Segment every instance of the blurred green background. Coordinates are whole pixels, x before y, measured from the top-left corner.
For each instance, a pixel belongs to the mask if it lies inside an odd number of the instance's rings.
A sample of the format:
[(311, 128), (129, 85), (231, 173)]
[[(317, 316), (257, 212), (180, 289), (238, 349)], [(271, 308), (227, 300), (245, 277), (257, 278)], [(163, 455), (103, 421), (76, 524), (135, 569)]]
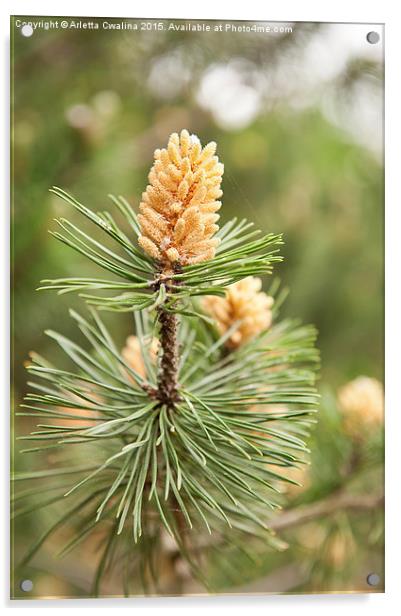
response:
[[(103, 30), (99, 19), (100, 30), (37, 30), (27, 39), (12, 22), (12, 128), (14, 388), (17, 405), (26, 391), (24, 363), (31, 349), (58, 361), (57, 351), (41, 332), (50, 327), (74, 338), (78, 335), (67, 317), (67, 308), (81, 304), (76, 297), (34, 291), (41, 279), (96, 273), (79, 256), (53, 239), (48, 232), (56, 216), (65, 216), (74, 221), (75, 214), (47, 191), (53, 184), (62, 187), (93, 209), (113, 208), (107, 193), (124, 195), (136, 209), (146, 184), (154, 148), (164, 146), (170, 133), (186, 127), (204, 142), (216, 140), (219, 158), (224, 164), (222, 221), (238, 216), (248, 218), (264, 231), (284, 233), (283, 261), (275, 271), (290, 292), (282, 313), (317, 325), (322, 359), (321, 380), (335, 388), (361, 373), (383, 379), (383, 213), (382, 116), (383, 65), (381, 44), (371, 46), (366, 40), (367, 26), (291, 23), (291, 33), (201, 33), (169, 31), (170, 19), (146, 24), (164, 23), (164, 30), (141, 30), (141, 20), (136, 31)], [(133, 330), (129, 314), (107, 318), (120, 345)]]

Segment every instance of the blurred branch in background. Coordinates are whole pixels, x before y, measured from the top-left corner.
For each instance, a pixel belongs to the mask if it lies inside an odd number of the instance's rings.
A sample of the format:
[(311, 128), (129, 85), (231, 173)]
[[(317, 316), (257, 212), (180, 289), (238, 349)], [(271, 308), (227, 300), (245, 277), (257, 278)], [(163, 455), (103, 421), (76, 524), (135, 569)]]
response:
[(294, 511), (289, 510), (273, 519), (270, 524), (271, 528), (278, 531), (311, 521), (316, 518), (321, 518), (332, 514), (342, 510), (354, 510), (361, 511), (374, 509), (382, 505), (384, 501), (384, 496), (381, 492), (378, 494), (369, 495), (363, 494), (359, 495), (343, 493), (336, 494), (320, 502), (315, 503), (298, 507)]

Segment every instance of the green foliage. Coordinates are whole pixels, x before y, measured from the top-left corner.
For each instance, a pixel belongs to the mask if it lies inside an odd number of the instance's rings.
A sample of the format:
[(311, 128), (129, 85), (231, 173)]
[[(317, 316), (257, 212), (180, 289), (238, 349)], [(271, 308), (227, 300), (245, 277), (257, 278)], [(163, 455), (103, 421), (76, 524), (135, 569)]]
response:
[[(92, 309), (90, 321), (75, 313), (71, 313), (91, 348), (87, 350), (55, 332), (47, 332), (61, 347), (75, 366), (75, 371), (59, 370), (35, 354), (28, 369), (35, 381), (30, 383), (33, 392), (27, 395), (23, 414), (46, 420), (29, 436), (21, 438), (34, 443), (25, 453), (64, 447), (85, 449), (92, 465), (63, 463), (60, 469), (21, 474), (20, 480), (52, 483), (56, 494), (44, 495), (33, 507), (41, 508), (66, 499), (69, 513), (53, 524), (57, 527), (85, 505), (84, 531), (72, 540), (75, 547), (102, 518), (115, 519), (115, 532), (119, 535), (129, 527), (136, 542), (146, 533), (143, 520), (157, 513), (168, 530), (182, 542), (180, 526), (220, 530), (223, 524), (251, 536), (260, 535), (273, 545), (277, 542), (268, 530), (268, 512), (277, 508), (281, 482), (286, 481), (285, 468), (303, 462), (306, 450), (303, 440), (316, 404), (313, 369), (317, 359), (314, 329), (287, 322), (278, 324), (253, 341), (227, 356), (220, 354), (226, 338), (217, 338), (209, 324), (199, 321), (195, 327), (191, 318), (183, 320), (180, 335), (184, 358), (179, 376), (181, 399), (174, 412), (161, 405), (144, 391), (144, 380), (122, 357), (96, 312)], [(149, 353), (152, 319), (139, 315), (135, 319), (144, 361), (148, 369), (147, 387), (156, 385), (156, 370)], [(73, 419), (92, 423), (90, 427), (71, 426), (71, 408), (78, 412)], [(25, 565), (42, 543), (42, 536), (23, 561)], [(28, 513), (25, 505), (15, 514)], [(170, 509), (173, 501), (177, 511)]]
[[(101, 522), (109, 522), (107, 538), (95, 580), (95, 592), (99, 587), (106, 561), (116, 564), (129, 543), (137, 544), (138, 566), (144, 566), (143, 587), (158, 580), (150, 564), (159, 546), (162, 526), (172, 535), (195, 575), (207, 585), (201, 563), (197, 562), (196, 540), (206, 532), (246, 544), (246, 537), (259, 537), (265, 546), (280, 548), (281, 544), (269, 528), (269, 517), (280, 505), (281, 485), (296, 482), (285, 475), (288, 468), (303, 464), (308, 451), (304, 441), (316, 410), (317, 396), (314, 383), (318, 355), (314, 347), (316, 330), (285, 319), (232, 351), (224, 344), (242, 321), (238, 321), (221, 337), (193, 298), (205, 294), (223, 294), (226, 286), (249, 275), (267, 273), (280, 257), (270, 247), (281, 243), (281, 237), (271, 234), (256, 240), (250, 223), (231, 221), (220, 229), (221, 244), (214, 260), (178, 270), (166, 285), (160, 280), (159, 265), (141, 252), (107, 212), (95, 214), (59, 189), (53, 189), (120, 246), (118, 253), (63, 218), (58, 221), (63, 231), (54, 236), (121, 280), (82, 278), (48, 281), (44, 288), (54, 288), (63, 293), (74, 290), (125, 290), (123, 294), (107, 298), (83, 294), (84, 298), (102, 308), (134, 311), (135, 327), (146, 375), (138, 373), (123, 357), (97, 310), (91, 307), (89, 319), (72, 309), (71, 314), (87, 346), (52, 331), (45, 332), (59, 345), (73, 367), (61, 370), (35, 353), (27, 369), (33, 378), (20, 415), (44, 419), (30, 435), (20, 438), (33, 444), (22, 453), (65, 451), (57, 470), (22, 473), (17, 480), (48, 482), (51, 493), (14, 509), (17, 516), (61, 502), (70, 503), (29, 550), (22, 563), (27, 564), (50, 534), (79, 513), (75, 534), (61, 550), (63, 555), (80, 544)], [(180, 314), (179, 338), (178, 397), (172, 405), (158, 397), (165, 341), (161, 340), (157, 361), (151, 353), (152, 338), (158, 335), (157, 310)], [(123, 198), (113, 199), (134, 234), (139, 232), (134, 212)], [(276, 299), (275, 316), (285, 295), (283, 291)], [(79, 451), (78, 464), (71, 450)], [(91, 460), (91, 465), (82, 464), (81, 458)], [(278, 284), (272, 283), (271, 292), (277, 291)]]
[[(72, 291), (80, 291), (125, 290), (122, 294), (111, 297), (105, 297), (81, 294), (87, 301), (104, 309), (115, 311), (139, 310), (164, 304), (175, 312), (183, 312), (177, 308), (177, 302), (201, 295), (223, 295), (225, 287), (247, 276), (269, 274), (272, 270), (272, 264), (282, 260), (274, 247), (282, 244), (282, 236), (272, 234), (256, 239), (260, 232), (252, 229), (253, 224), (243, 220), (239, 222), (235, 219), (225, 224), (216, 235), (221, 239), (216, 256), (212, 261), (186, 266), (168, 278), (161, 276), (149, 257), (134, 244), (130, 238), (119, 228), (109, 212), (95, 213), (60, 189), (53, 187), (52, 192), (63, 199), (103, 231), (105, 235), (114, 240), (128, 254), (125, 258), (108, 248), (103, 241), (99, 242), (63, 217), (57, 221), (63, 232), (52, 232), (52, 235), (106, 271), (117, 276), (120, 280), (106, 280), (91, 278), (75, 278), (51, 280), (45, 280), (41, 289), (56, 289), (61, 293)], [(140, 234), (135, 212), (123, 197), (111, 197), (123, 216), (134, 238)], [(174, 293), (168, 289), (174, 285)]]
[[(281, 522), (285, 516), (293, 516), (293, 523), (288, 526), (282, 525), (280, 538), (286, 549), (274, 552), (267, 550), (258, 537), (250, 538), (246, 541), (229, 541), (209, 546), (207, 557), (209, 579), (213, 580), (215, 592), (225, 592), (234, 587), (237, 592), (252, 592), (256, 579), (259, 589), (277, 591), (281, 576), (288, 579), (280, 589), (297, 593), (308, 591), (323, 592), (333, 590), (340, 592), (352, 582), (354, 590), (367, 592), (365, 571), (377, 571), (381, 577), (384, 569), (384, 519), (382, 506), (383, 492), (383, 452), (384, 438), (383, 429), (378, 427), (368, 436), (358, 441), (343, 430), (344, 416), (330, 387), (324, 386), (319, 406), (319, 419), (308, 440), (310, 465), (304, 468), (303, 477), (298, 477), (301, 485), (292, 487), (286, 497), (286, 510), (281, 516)], [(352, 507), (338, 506), (345, 495), (351, 495)], [(331, 505), (318, 515), (315, 508), (326, 502)], [(383, 578), (377, 589), (379, 593), (383, 587)], [(225, 569), (225, 563), (232, 564)]]
[[(245, 35), (240, 39), (230, 34), (216, 38), (213, 33), (161, 33), (138, 32), (135, 37), (116, 31), (97, 31), (89, 39), (86, 31), (47, 31), (29, 39), (17, 35), (13, 43), (14, 69), (13, 132), (14, 144), (13, 184), (15, 329), (16, 333), (15, 355), (16, 395), (20, 400), (25, 391), (23, 364), (27, 351), (33, 348), (47, 354), (52, 351), (46, 339), (38, 340), (37, 332), (51, 324), (56, 328), (67, 326), (69, 335), (74, 335), (73, 326), (63, 322), (61, 306), (67, 309), (74, 297), (39, 294), (32, 303), (32, 290), (41, 279), (80, 275), (82, 256), (59, 246), (46, 234), (53, 218), (60, 215), (60, 201), (47, 193), (49, 185), (63, 186), (94, 209), (103, 209), (105, 193), (124, 194), (135, 206), (140, 200), (154, 149), (172, 131), (185, 125), (199, 134), (203, 141), (216, 140), (227, 170), (223, 183), (225, 219), (248, 217), (260, 228), (283, 231), (286, 243), (280, 274), (292, 290), (284, 309), (287, 316), (295, 315), (318, 326), (324, 380), (336, 386), (361, 373), (382, 378), (383, 264), (383, 163), (320, 112), (320, 102), (336, 108), (344, 94), (353, 110), (353, 87), (358, 92), (360, 83), (374, 91), (368, 98), (374, 107), (383, 79), (361, 65), (344, 88), (342, 78), (326, 84), (312, 96), (313, 108), (290, 104), (279, 88), (274, 90), (274, 105), (269, 97), (254, 120), (240, 129), (225, 128), (198, 106), (197, 93), (201, 79), (216, 64), (227, 65), (227, 58), (244, 58), (245, 84), (256, 69), (261, 74), (283, 70), (315, 35), (322, 36), (323, 25), (298, 23), (291, 36), (268, 39), (262, 34)], [(190, 82), (165, 99), (149, 86), (149, 76), (160, 59), (179, 59)], [(75, 105), (83, 105), (91, 112), (85, 128), (71, 126), (68, 113)], [(109, 116), (96, 116), (96, 102), (106, 92), (117, 100), (117, 106)], [(121, 339), (128, 334), (129, 316), (112, 325)], [(295, 97), (299, 100), (309, 83), (298, 81)], [(71, 212), (70, 221), (81, 226), (79, 213)], [(25, 306), (30, 303), (30, 319), (26, 319)], [(264, 89), (264, 78), (253, 84)], [(88, 267), (84, 275), (97, 274)]]
[[(290, 37), (220, 37), (192, 34), (121, 36), (121, 32), (99, 32), (88, 38), (87, 32), (38, 32), (30, 40), (17, 35), (14, 42), (13, 153), (13, 305), (15, 401), (18, 405), (26, 390), (23, 366), (28, 350), (34, 348), (68, 371), (72, 363), (51, 337), (37, 335), (50, 324), (76, 343), (83, 344), (75, 319), (65, 318), (67, 304), (81, 310), (77, 296), (39, 293), (32, 302), (32, 290), (42, 278), (97, 277), (98, 264), (54, 240), (46, 233), (52, 219), (61, 215), (60, 200), (47, 192), (49, 183), (67, 187), (96, 209), (104, 209), (103, 196), (108, 191), (126, 194), (130, 203), (138, 203), (154, 149), (162, 137), (185, 124), (206, 139), (215, 139), (227, 168), (223, 186), (225, 218), (250, 216), (260, 227), (285, 231), (285, 261), (279, 272), (292, 291), (283, 313), (318, 325), (324, 380), (335, 386), (360, 373), (382, 377), (382, 285), (383, 169), (380, 161), (319, 111), (319, 91), (312, 98), (318, 102), (312, 109), (292, 105), (276, 91), (273, 107), (268, 99), (255, 119), (240, 130), (222, 127), (198, 106), (196, 93), (201, 79), (211, 66), (233, 56), (244, 58), (246, 73), (276, 71), (321, 28), (318, 24), (298, 24)], [(30, 569), (22, 568), (21, 573), (45, 578), (47, 593), (55, 591), (53, 574), (63, 580), (65, 595), (88, 593), (84, 582), (93, 563), (86, 561), (80, 584), (68, 573), (87, 557), (88, 521), (92, 500), (82, 505), (91, 486), (99, 485), (98, 475), (65, 499), (62, 495), (107, 459), (109, 439), (88, 439), (82, 444), (51, 445), (36, 455), (13, 453), (23, 488), (14, 495), (18, 526), (13, 547), (16, 562), (32, 540), (48, 534), (49, 550), (40, 550)], [(290, 549), (280, 554), (266, 550), (263, 538), (252, 540), (222, 523), (227, 535), (215, 530), (208, 541), (199, 540), (215, 564), (206, 571), (217, 589), (227, 589), (280, 567), (299, 564), (308, 574), (292, 586), (303, 592), (360, 588), (366, 568), (377, 570), (374, 552), (383, 549), (375, 540), (381, 531), (380, 514), (363, 512), (352, 519), (352, 530), (358, 541), (358, 558), (347, 579), (339, 581), (339, 573), (322, 566), (322, 548), (306, 549), (297, 538), (297, 531), (284, 533)], [(296, 492), (293, 508), (317, 501), (341, 485), (368, 493), (382, 481), (382, 434), (367, 444), (358, 473), (345, 481), (343, 471), (353, 454), (353, 444), (344, 436), (333, 395), (325, 398), (312, 439), (312, 482), (309, 490)], [(150, 561), (154, 570), (161, 560), (160, 533), (145, 516), (143, 534), (135, 547), (129, 526), (116, 538), (110, 532), (115, 517), (97, 521), (94, 530), (100, 534), (95, 558), (99, 567), (94, 593), (99, 591), (99, 582), (111, 576), (111, 563), (127, 594), (141, 591), (149, 576), (144, 563)], [(191, 79), (184, 89), (169, 98), (160, 98), (149, 86), (148, 78), (158, 60), (179, 54)], [(102, 314), (118, 349), (133, 327), (130, 312), (115, 316)], [(94, 117), (95, 101), (107, 89), (120, 103), (113, 116)], [(49, 554), (57, 549), (59, 528), (66, 544), (78, 540), (72, 560), (54, 561)], [(68, 114), (77, 103), (92, 111), (90, 124), (82, 128), (70, 125)], [(195, 319), (183, 318), (181, 327), (197, 328), (195, 339), (203, 344), (213, 332)], [(339, 83), (323, 84), (324, 101), (335, 107), (342, 94)], [(16, 426), (18, 434), (30, 431), (37, 410), (25, 409)], [(343, 89), (352, 104), (351, 89), (373, 76), (361, 69)], [(79, 210), (70, 207), (69, 221), (81, 230), (92, 234)], [(99, 241), (110, 240), (117, 255), (133, 263), (121, 245), (103, 231), (96, 236)], [(107, 289), (75, 289), (95, 296), (94, 303), (105, 297)], [(121, 228), (132, 241), (133, 233), (123, 214)], [(40, 500), (60, 497), (54, 504), (35, 509)], [(113, 284), (133, 284), (108, 271)], [(338, 520), (322, 520), (328, 534)], [(45, 423), (64, 423), (68, 418), (52, 416)], [(44, 468), (45, 476), (31, 480), (32, 471)], [(69, 470), (81, 467), (75, 481)], [(112, 480), (117, 469), (103, 470)], [(191, 359), (193, 347), (187, 346), (185, 355)], [(46, 411), (56, 412), (56, 407), (40, 405)], [(326, 578), (315, 580), (320, 567)], [(145, 289), (146, 301), (156, 294)], [(61, 415), (69, 415), (66, 408), (57, 407)], [(200, 311), (191, 305), (179, 309)], [(134, 586), (140, 572), (143, 581)], [(81, 421), (90, 422), (85, 412)], [(281, 499), (270, 491), (269, 498)]]

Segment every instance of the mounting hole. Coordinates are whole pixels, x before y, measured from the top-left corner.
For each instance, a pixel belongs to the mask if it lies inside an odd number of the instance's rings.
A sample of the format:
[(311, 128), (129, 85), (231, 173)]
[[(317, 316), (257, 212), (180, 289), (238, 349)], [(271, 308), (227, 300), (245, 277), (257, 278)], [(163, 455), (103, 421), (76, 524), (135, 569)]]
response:
[(380, 36), (378, 32), (374, 31), (370, 31), (367, 35), (366, 38), (369, 44), (377, 44), (380, 40)]
[(370, 573), (367, 577), (367, 581), (368, 585), (373, 586), (377, 586), (380, 582), (380, 577), (378, 574), (374, 573)]
[(33, 583), (32, 580), (28, 579), (24, 579), (26, 580), (22, 580), (20, 584), (20, 587), (23, 592), (28, 592), (32, 591), (33, 587)]
[(21, 29), (21, 33), (24, 37), (28, 37), (32, 36), (33, 32), (34, 32), (33, 27), (29, 24), (24, 24)]

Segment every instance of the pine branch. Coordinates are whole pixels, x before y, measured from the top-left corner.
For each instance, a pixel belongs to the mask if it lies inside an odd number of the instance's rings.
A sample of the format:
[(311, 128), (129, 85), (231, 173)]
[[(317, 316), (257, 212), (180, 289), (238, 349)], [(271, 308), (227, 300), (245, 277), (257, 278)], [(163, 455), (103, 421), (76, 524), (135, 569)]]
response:
[[(106, 278), (82, 277), (44, 281), (41, 289), (56, 289), (60, 294), (77, 290), (88, 303), (104, 310), (133, 312), (137, 344), (135, 360), (117, 345), (94, 307), (87, 318), (71, 310), (84, 342), (79, 344), (54, 331), (46, 331), (68, 358), (69, 368), (60, 369), (34, 353), (27, 368), (32, 380), (20, 414), (43, 419), (31, 434), (19, 438), (32, 443), (25, 453), (60, 451), (59, 468), (22, 474), (18, 480), (47, 487), (43, 492), (25, 489), (29, 504), (17, 499), (14, 513), (17, 518), (45, 507), (55, 507), (54, 522), (30, 548), (23, 562), (28, 563), (51, 533), (67, 523), (76, 523), (76, 532), (61, 551), (63, 555), (82, 543), (93, 529), (106, 522), (103, 550), (94, 579), (94, 592), (99, 592), (104, 574), (117, 564), (123, 566), (124, 591), (129, 595), (130, 579), (140, 573), (144, 590), (158, 583), (154, 565), (163, 531), (171, 535), (196, 578), (208, 583), (193, 545), (202, 534), (224, 535), (244, 544), (251, 538), (259, 538), (264, 548), (283, 549), (270, 523), (281, 504), (282, 485), (294, 482), (285, 471), (303, 464), (309, 452), (306, 443), (318, 401), (314, 380), (319, 357), (315, 347), (316, 329), (289, 320), (275, 321), (281, 301), (278, 295), (274, 309), (276, 285), (269, 298), (260, 291), (261, 282), (249, 277), (270, 274), (274, 263), (280, 261), (281, 234), (260, 235), (247, 221), (230, 220), (219, 229), (217, 225), (222, 167), (215, 156), (213, 142), (204, 148), (184, 130), (180, 136), (172, 135), (167, 149), (157, 151), (138, 217), (124, 198), (111, 197), (123, 220), (124, 230), (109, 212), (94, 212), (59, 188), (51, 190), (97, 229), (98, 239), (64, 218), (57, 221), (60, 230), (52, 235), (106, 272)], [(224, 301), (214, 305), (223, 322), (222, 328), (205, 313), (205, 305), (195, 299), (205, 295)], [(224, 303), (229, 294), (237, 309), (233, 310)], [(238, 288), (252, 293), (238, 296)]]
[[(40, 290), (54, 289), (60, 294), (77, 291), (89, 304), (109, 311), (124, 312), (155, 307), (167, 299), (168, 307), (176, 312), (183, 310), (179, 303), (192, 297), (206, 295), (223, 295), (226, 287), (247, 276), (271, 274), (273, 264), (281, 261), (277, 247), (283, 244), (281, 235), (269, 234), (259, 239), (260, 231), (250, 230), (254, 225), (245, 220), (239, 221), (235, 219), (225, 224), (215, 236), (222, 241), (216, 250), (216, 256), (213, 260), (176, 268), (168, 274), (160, 274), (166, 264), (151, 259), (138, 247), (115, 221), (109, 212), (94, 212), (60, 188), (54, 187), (50, 190), (95, 226), (101, 234), (98, 240), (63, 218), (56, 221), (63, 232), (51, 232), (53, 236), (114, 277), (109, 279), (99, 278), (79, 277), (49, 280), (42, 280)], [(133, 209), (124, 198), (111, 196), (112, 201), (119, 211), (137, 242), (139, 235), (139, 229), (137, 217)], [(103, 296), (102, 292), (112, 290), (122, 293), (112, 296)], [(117, 244), (113, 250), (107, 246), (108, 239)]]
[(293, 510), (288, 510), (278, 515), (270, 520), (269, 525), (272, 530), (280, 531), (309, 522), (311, 520), (328, 516), (342, 510), (365, 511), (375, 509), (382, 506), (384, 502), (384, 496), (381, 492), (376, 494), (355, 494), (338, 492), (324, 500), (315, 502), (311, 504), (297, 507)]

